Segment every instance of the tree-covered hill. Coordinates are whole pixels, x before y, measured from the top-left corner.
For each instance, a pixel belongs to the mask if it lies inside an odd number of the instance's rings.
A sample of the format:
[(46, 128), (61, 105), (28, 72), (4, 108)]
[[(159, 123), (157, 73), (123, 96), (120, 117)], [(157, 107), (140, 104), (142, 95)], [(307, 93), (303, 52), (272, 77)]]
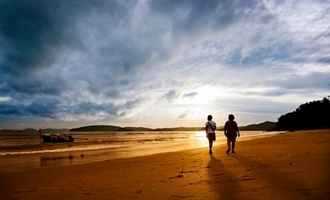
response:
[(294, 111), (283, 115), (278, 118), (277, 128), (283, 130), (309, 129), (326, 128), (330, 128), (330, 102), (329, 98), (322, 98), (324, 99), (306, 103), (301, 105)]

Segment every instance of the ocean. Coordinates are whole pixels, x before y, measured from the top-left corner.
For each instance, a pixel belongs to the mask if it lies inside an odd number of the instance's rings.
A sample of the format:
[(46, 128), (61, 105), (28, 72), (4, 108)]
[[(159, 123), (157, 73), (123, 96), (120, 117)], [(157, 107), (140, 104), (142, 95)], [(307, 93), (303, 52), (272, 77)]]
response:
[[(160, 153), (172, 152), (191, 149), (204, 148), (207, 150), (208, 142), (204, 132), (202, 131), (172, 131), (150, 132), (135, 132), (76, 132), (72, 134), (75, 139), (73, 143), (49, 144), (44, 144), (38, 135), (28, 134), (0, 134), (0, 170), (10, 171), (15, 170), (24, 170), (32, 168), (47, 167), (66, 165), (82, 164), (103, 161), (113, 159), (125, 158), (150, 155)], [(248, 140), (257, 138), (271, 136), (280, 132), (246, 131), (242, 131), (241, 136), (238, 141)], [(217, 139), (214, 145), (221, 145), (227, 142), (221, 131), (217, 133)]]

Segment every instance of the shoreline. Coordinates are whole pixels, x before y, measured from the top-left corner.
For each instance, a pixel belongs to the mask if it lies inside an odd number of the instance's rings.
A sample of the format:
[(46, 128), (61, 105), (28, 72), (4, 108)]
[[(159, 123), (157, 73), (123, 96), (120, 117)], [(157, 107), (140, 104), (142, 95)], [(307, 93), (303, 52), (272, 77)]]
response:
[(222, 144), (215, 147), (213, 156), (209, 156), (206, 148), (151, 155), (147, 156), (112, 160), (69, 166), (55, 166), (47, 168), (34, 169), (18, 172), (0, 172), (0, 193), (9, 199), (67, 199), (152, 199), (156, 197), (160, 199), (250, 199), (287, 199), (327, 199), (329, 194), (328, 187), (330, 183), (330, 175), (328, 171), (330, 164), (330, 130), (315, 130), (313, 131), (300, 131), (291, 133), (279, 134), (275, 136), (239, 142), (237, 148), (237, 155), (229, 155), (224, 154), (225, 148)]
[[(36, 149), (38, 150), (31, 149), (27, 151), (22, 150), (18, 151), (0, 152), (0, 171), (23, 171), (30, 168), (46, 168), (54, 166), (62, 166), (77, 165), (126, 158), (142, 157), (172, 152), (176, 152), (194, 150), (200, 150), (208, 146), (207, 141), (204, 137), (198, 138), (187, 138), (179, 142), (177, 141), (172, 141), (156, 143), (149, 143), (130, 145), (111, 143), (101, 143), (94, 145), (82, 144), (78, 144), (70, 146), (65, 146), (61, 145), (53, 147), (49, 149)], [(268, 133), (264, 134), (260, 133), (251, 135), (242, 136), (239, 141), (253, 140), (259, 138), (270, 137), (280, 133), (274, 132), (276, 133)], [(223, 137), (219, 137), (215, 145), (216, 146), (220, 145), (221, 146), (227, 144)]]
[[(8, 155), (19, 153), (26, 151), (45, 151), (50, 150), (50, 151), (58, 149), (67, 149), (80, 147), (83, 148), (88, 146), (107, 145), (123, 146), (129, 142), (132, 142), (132, 140), (126, 139), (121, 140), (115, 139), (111, 139), (112, 135), (109, 135), (102, 133), (95, 135), (104, 135), (109, 137), (109, 139), (104, 141), (87, 141), (89, 139), (84, 138), (87, 142), (80, 142), (82, 141), (77, 142), (49, 143), (43, 143), (41, 142), (37, 144), (27, 144), (15, 146), (14, 145), (4, 146), (0, 146), (0, 155), (4, 153), (8, 152)], [(288, 131), (241, 131), (244, 133), (256, 133), (251, 135), (247, 134), (247, 135), (243, 134), (243, 137), (240, 137), (244, 140), (249, 139), (253, 139), (266, 136), (270, 136), (287, 132)], [(145, 139), (134, 141), (137, 143), (160, 142), (158, 141), (171, 141), (172, 138), (168, 137), (164, 137), (166, 138)], [(223, 139), (225, 137), (221, 133), (217, 133), (219, 138)], [(164, 133), (158, 133), (160, 137), (161, 135), (169, 133), (168, 132)], [(197, 133), (197, 132), (191, 131), (186, 134)], [(91, 138), (95, 136), (94, 132), (93, 134), (90, 134)], [(182, 132), (172, 132), (175, 133), (180, 133)], [(145, 136), (145, 133), (141, 134)], [(86, 135), (85, 133), (81, 135)], [(108, 147), (111, 148), (113, 147)]]

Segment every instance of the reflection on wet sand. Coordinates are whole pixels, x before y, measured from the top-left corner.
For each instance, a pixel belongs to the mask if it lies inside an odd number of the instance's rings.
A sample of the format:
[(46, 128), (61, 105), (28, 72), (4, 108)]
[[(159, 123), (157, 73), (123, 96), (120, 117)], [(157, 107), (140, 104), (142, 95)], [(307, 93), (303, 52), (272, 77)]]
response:
[(78, 158), (72, 155), (67, 155), (69, 156), (40, 156), (40, 167), (53, 166), (59, 165), (72, 164), (72, 162), (75, 158), (76, 159)]

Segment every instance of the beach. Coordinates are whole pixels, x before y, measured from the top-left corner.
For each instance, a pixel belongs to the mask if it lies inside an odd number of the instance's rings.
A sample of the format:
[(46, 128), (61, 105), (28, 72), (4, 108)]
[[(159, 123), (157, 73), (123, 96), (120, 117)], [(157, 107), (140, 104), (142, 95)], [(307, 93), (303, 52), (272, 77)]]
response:
[(226, 145), (216, 145), (213, 155), (209, 155), (206, 147), (166, 153), (160, 153), (152, 155), (117, 159), (74, 165), (52, 166), (44, 168), (32, 168), (16, 171), (0, 171), (0, 193), (2, 199), (21, 199), (27, 200), (46, 199), (50, 200), (67, 199), (209, 199), (327, 199), (330, 194), (329, 188), (330, 182), (330, 130), (315, 130), (311, 131), (301, 131), (291, 132), (250, 140), (238, 142), (236, 154), (225, 155)]

